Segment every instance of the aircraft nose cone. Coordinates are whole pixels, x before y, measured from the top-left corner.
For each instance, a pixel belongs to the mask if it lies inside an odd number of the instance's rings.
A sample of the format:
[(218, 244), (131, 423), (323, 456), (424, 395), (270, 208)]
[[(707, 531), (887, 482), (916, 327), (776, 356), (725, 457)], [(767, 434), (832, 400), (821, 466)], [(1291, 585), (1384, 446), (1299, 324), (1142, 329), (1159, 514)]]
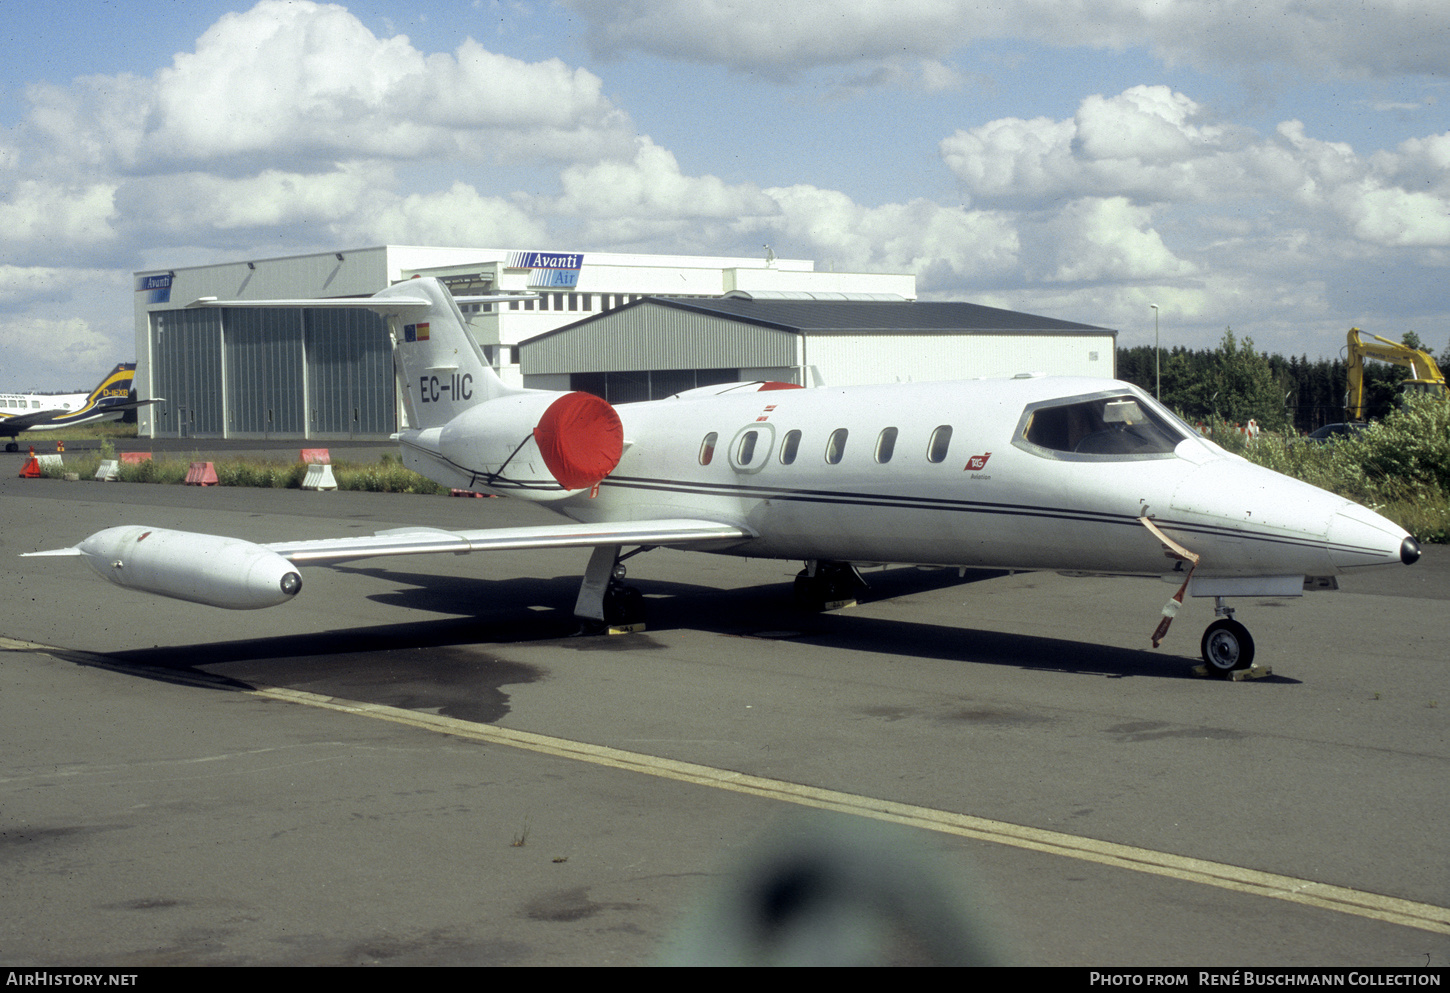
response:
[(1400, 558), (1403, 564), (1408, 565), (1414, 564), (1420, 556), (1421, 552), (1420, 546), (1417, 540), (1412, 536), (1405, 538), (1401, 544), (1400, 551)]
[(1400, 527), (1387, 519), (1361, 506), (1348, 504), (1334, 514), (1328, 529), (1327, 540), (1329, 557), (1338, 569), (1397, 564), (1410, 564), (1416, 561), (1420, 554), (1419, 544)]

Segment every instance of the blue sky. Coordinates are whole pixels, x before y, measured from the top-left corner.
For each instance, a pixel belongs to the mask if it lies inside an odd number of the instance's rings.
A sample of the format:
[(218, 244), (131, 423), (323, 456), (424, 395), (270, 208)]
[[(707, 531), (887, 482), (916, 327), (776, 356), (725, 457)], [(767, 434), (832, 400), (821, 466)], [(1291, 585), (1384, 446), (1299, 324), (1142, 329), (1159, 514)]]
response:
[(133, 351), (132, 271), (386, 243), (744, 255), (810, 258), (841, 271), (914, 271), (924, 298), (967, 300), (1117, 328), (1124, 346), (1152, 341), (1152, 303), (1160, 305), (1164, 344), (1213, 347), (1228, 325), (1266, 351), (1336, 355), (1351, 324), (1394, 338), (1412, 329), (1438, 351), (1450, 343), (1446, 279), (1450, 256), (1450, 6), (1436, 0), (1026, 0), (994, 6), (959, 0), (713, 0), (563, 0), (551, 3), (150, 2), (4, 6), (0, 74), (0, 389), (82, 388)]

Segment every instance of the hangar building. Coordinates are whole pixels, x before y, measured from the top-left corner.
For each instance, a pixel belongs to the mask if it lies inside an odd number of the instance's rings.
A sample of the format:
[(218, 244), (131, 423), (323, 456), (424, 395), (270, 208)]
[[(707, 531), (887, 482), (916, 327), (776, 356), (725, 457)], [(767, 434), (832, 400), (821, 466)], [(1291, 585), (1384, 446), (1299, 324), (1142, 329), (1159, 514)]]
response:
[(520, 346), (524, 385), (538, 388), (588, 390), (614, 403), (658, 398), (700, 386), (745, 380), (774, 380), (812, 386), (963, 379), (1040, 372), (1055, 375), (1114, 376), (1115, 331), (968, 303), (866, 299), (854, 294), (803, 294), (735, 291), (720, 299), (650, 297), (528, 340)]
[(471, 330), (503, 380), (519, 385), (518, 344), (526, 339), (656, 293), (717, 297), (731, 291), (865, 291), (907, 300), (915, 296), (915, 278), (909, 275), (817, 272), (809, 260), (679, 256), (403, 246), (383, 246), (271, 259), (262, 259), (136, 273), (134, 300), (138, 395), (166, 397), (166, 402), (142, 408), (137, 419), (142, 436), (329, 439), (384, 438), (397, 429), (400, 413), (384, 321), (374, 314), (347, 309), (186, 307), (200, 297), (246, 300), (364, 297), (415, 275), (438, 276), (460, 296), (502, 291), (537, 291), (537, 300), (467, 307)]
[(535, 291), (539, 299), (465, 307), (471, 331), (504, 381), (519, 385), (586, 389), (622, 403), (716, 382), (760, 378), (831, 384), (957, 378), (1034, 370), (1112, 375), (1112, 331), (965, 304), (918, 304), (912, 275), (820, 272), (807, 260), (421, 247), (381, 246), (308, 255), (139, 272), (134, 283), (138, 395), (167, 398), (138, 412), (142, 436), (315, 439), (382, 439), (398, 429), (401, 416), (384, 320), (368, 312), (342, 308), (187, 308), (196, 299), (287, 300), (364, 297), (415, 275), (436, 276), (460, 296), (505, 291)]

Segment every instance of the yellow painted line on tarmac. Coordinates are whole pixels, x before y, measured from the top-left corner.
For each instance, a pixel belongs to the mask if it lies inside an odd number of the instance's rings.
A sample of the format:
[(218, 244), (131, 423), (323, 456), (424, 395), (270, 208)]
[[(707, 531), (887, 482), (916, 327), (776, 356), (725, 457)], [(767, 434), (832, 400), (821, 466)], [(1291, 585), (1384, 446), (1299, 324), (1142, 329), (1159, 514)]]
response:
[(1450, 934), (1450, 909), (1251, 869), (918, 806), (834, 791), (607, 747), (391, 707), (350, 701), (285, 688), (257, 687), (254, 696), (359, 715), (459, 737), (498, 744), (587, 763), (806, 806), (906, 825), (927, 830), (1252, 894), (1442, 934)]

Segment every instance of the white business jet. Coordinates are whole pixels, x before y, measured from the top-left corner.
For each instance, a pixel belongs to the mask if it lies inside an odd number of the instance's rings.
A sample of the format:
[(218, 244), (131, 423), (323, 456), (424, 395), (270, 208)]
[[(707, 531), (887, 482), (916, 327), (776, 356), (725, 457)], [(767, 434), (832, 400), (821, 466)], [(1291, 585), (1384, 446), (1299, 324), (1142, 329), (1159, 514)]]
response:
[(1415, 540), (1393, 522), (1340, 497), (1249, 463), (1202, 438), (1138, 388), (1109, 379), (1041, 377), (804, 389), (781, 383), (732, 384), (616, 407), (593, 395), (512, 388), (500, 382), (469, 333), (455, 298), (434, 279), (417, 278), (358, 301), (197, 301), (202, 306), (365, 306), (387, 317), (409, 428), (397, 434), (406, 465), (445, 485), (540, 502), (572, 521), (551, 526), (469, 531), (407, 529), (360, 537), (261, 544), (145, 526), (110, 527), (67, 549), (31, 554), (81, 556), (104, 578), (122, 586), (226, 608), (258, 608), (287, 602), (302, 586), (296, 567), (394, 555), (574, 546), (593, 548), (574, 609), (578, 617), (601, 627), (639, 621), (640, 594), (623, 584), (625, 550), (677, 545), (720, 554), (801, 560), (795, 591), (801, 600), (825, 605), (852, 597), (861, 563), (902, 563), (1168, 578), (1179, 586), (1152, 638), (1156, 647), (1183, 596), (1216, 597), (1218, 619), (1205, 631), (1201, 646), (1209, 671), (1224, 675), (1251, 665), (1254, 642), (1223, 598), (1286, 596), (1335, 585), (1333, 576), (1370, 567), (1414, 562), (1421, 553)]

